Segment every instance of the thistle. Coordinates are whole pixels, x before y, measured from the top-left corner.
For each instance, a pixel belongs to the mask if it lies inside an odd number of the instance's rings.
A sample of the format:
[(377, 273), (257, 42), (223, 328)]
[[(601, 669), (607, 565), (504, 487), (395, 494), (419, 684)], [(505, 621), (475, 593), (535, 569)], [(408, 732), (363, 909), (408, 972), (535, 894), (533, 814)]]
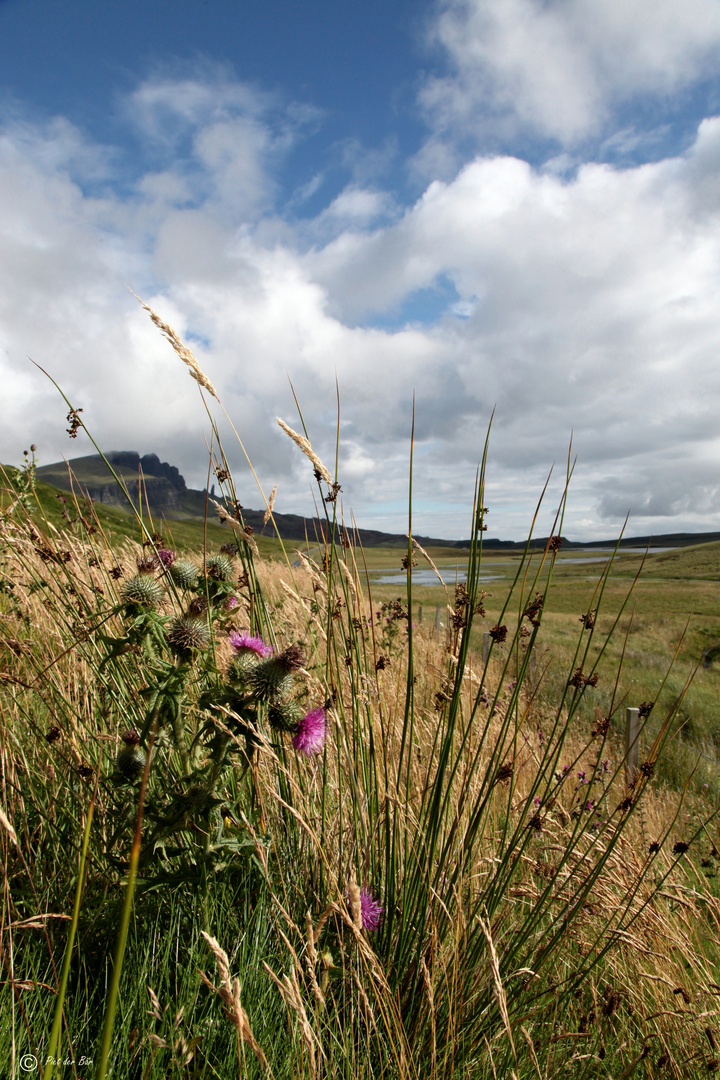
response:
[(327, 723), (324, 708), (316, 708), (305, 715), (295, 727), (295, 732), (292, 742), (296, 751), (307, 756), (312, 756), (320, 752), (325, 744)]
[(207, 557), (205, 564), (207, 576), (216, 580), (224, 582), (232, 579), (234, 571), (232, 560), (228, 556), (221, 554)]
[(181, 655), (187, 654), (206, 647), (210, 640), (210, 633), (205, 619), (192, 615), (182, 615), (173, 620), (168, 631), (168, 641), (176, 652)]
[[(359, 891), (360, 924), (362, 929), (369, 931), (375, 931), (379, 928), (384, 912), (383, 906), (366, 887), (362, 887)], [(348, 906), (357, 926), (357, 914), (354, 909), (353, 894), (358, 890), (357, 886), (348, 890)]]
[(116, 780), (121, 783), (135, 783), (142, 775), (146, 762), (146, 756), (140, 745), (140, 738), (136, 731), (132, 729), (125, 732), (121, 737), (124, 745), (120, 750), (116, 758)]
[(284, 732), (297, 732), (303, 720), (302, 710), (294, 701), (279, 701), (270, 705), (268, 712), (268, 720), (273, 730)]
[(291, 687), (293, 674), (302, 668), (305, 661), (299, 646), (291, 645), (276, 656), (271, 657), (253, 666), (247, 673), (246, 680), (251, 693), (256, 697), (262, 700), (275, 700), (285, 695)]
[(170, 575), (177, 586), (182, 589), (187, 590), (192, 588), (196, 585), (198, 577), (198, 569), (194, 563), (188, 559), (178, 559), (169, 568)]
[(129, 607), (140, 608), (156, 608), (163, 598), (164, 592), (161, 582), (147, 574), (138, 574), (124, 583), (121, 589), (121, 598)]

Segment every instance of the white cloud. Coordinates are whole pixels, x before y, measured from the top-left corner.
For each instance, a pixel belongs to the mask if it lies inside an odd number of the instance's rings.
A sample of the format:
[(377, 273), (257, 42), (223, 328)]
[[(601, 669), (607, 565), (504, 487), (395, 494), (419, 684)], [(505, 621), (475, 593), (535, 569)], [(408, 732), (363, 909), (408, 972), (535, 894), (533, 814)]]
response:
[[(537, 170), (515, 157), (475, 158), (448, 181), (432, 181), (415, 205), (386, 222), (392, 198), (378, 189), (352, 185), (298, 232), (273, 203), (273, 155), (295, 120), (266, 113), (239, 89), (221, 116), (201, 86), (178, 96), (187, 156), (145, 170), (129, 194), (107, 187), (102, 197), (86, 193), (87, 178), (112, 171), (116, 153), (92, 144), (63, 120), (45, 128), (10, 127), (0, 140), (0, 374), (8, 407), (0, 437), (0, 457), (16, 461), (30, 441), (38, 443), (43, 461), (90, 450), (65, 436), (64, 407), (24, 359), (29, 353), (58, 379), (104, 447), (156, 452), (179, 466), (193, 485), (205, 483), (204, 421), (194, 382), (124, 287), (129, 283), (185, 336), (222, 397), (267, 488), (281, 480), (280, 510), (308, 511), (310, 474), (305, 461), (274, 425), (275, 414), (297, 427), (287, 375), (297, 391), (315, 448), (334, 465), (336, 375), (341, 393), (341, 479), (346, 516), (352, 507), (361, 523), (403, 530), (412, 396), (416, 393), (416, 528), (425, 535), (465, 535), (468, 515), (456, 508), (469, 499), (490, 413), (496, 405), (488, 493), (491, 535), (519, 536), (530, 521), (535, 497), (553, 460), (562, 475), (571, 429), (579, 459), (565, 532), (605, 536), (635, 507), (634, 532), (719, 527), (717, 412), (720, 408), (720, 321), (716, 301), (720, 277), (719, 120), (706, 120), (687, 155), (635, 168), (583, 165), (571, 176)], [(449, 283), (446, 314), (385, 331), (367, 323), (439, 281)], [(230, 439), (231, 456), (240, 468), (242, 501), (257, 503), (251, 479)], [(549, 509), (538, 530), (551, 527)]]
[(431, 77), (422, 90), (422, 101), (438, 131), (457, 136), (459, 128), (476, 133), (492, 131), (507, 136), (519, 130), (570, 145), (602, 132), (613, 109), (640, 96), (652, 95), (665, 102), (716, 70), (720, 45), (720, 5), (714, 0), (475, 0), (446, 0), (432, 28), (431, 39), (443, 48), (452, 66), (451, 75)]

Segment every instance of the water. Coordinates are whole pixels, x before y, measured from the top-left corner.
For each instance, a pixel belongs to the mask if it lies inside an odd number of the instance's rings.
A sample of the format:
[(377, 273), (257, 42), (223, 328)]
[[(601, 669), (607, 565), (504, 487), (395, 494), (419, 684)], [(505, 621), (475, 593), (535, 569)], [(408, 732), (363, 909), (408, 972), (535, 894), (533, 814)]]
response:
[[(406, 582), (406, 571), (389, 567), (375, 569), (370, 572), (373, 583), (403, 586)], [(606, 563), (613, 549), (596, 549), (593, 555), (560, 555), (558, 562), (564, 564)], [(413, 567), (412, 576), (413, 584), (420, 586), (439, 586), (438, 578), (431, 568), (424, 566)], [(465, 582), (467, 577), (466, 569), (458, 564), (453, 566), (438, 566), (444, 583), (451, 586), (458, 582)], [(483, 572), (478, 577), (479, 583), (501, 580), (507, 576), (505, 573)], [(518, 560), (498, 559), (493, 558), (491, 564), (493, 569), (500, 567), (517, 567)], [(650, 548), (650, 554), (671, 550), (667, 548)], [(624, 548), (623, 553), (639, 552), (644, 553), (646, 549), (630, 549)]]

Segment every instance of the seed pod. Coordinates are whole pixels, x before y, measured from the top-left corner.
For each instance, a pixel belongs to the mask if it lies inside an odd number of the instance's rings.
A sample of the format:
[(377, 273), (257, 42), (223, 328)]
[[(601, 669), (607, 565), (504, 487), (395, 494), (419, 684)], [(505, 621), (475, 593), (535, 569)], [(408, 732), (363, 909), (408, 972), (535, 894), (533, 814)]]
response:
[(138, 608), (156, 608), (163, 598), (164, 592), (161, 582), (147, 574), (138, 574), (124, 583), (121, 589), (121, 597), (128, 606)]
[(169, 567), (170, 575), (177, 586), (182, 589), (191, 589), (197, 583), (198, 575), (198, 569), (194, 563), (188, 559), (179, 559)]

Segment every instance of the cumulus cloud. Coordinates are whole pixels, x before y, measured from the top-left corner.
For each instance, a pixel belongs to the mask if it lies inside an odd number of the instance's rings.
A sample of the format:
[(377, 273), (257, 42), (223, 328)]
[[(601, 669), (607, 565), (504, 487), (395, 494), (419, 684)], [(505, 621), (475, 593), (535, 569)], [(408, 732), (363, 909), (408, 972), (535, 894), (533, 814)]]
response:
[[(91, 142), (63, 119), (46, 126), (10, 125), (0, 138), (0, 372), (8, 405), (0, 438), (1, 459), (13, 461), (34, 440), (45, 462), (92, 449), (66, 439), (63, 406), (26, 360), (28, 354), (51, 370), (105, 448), (153, 451), (181, 467), (191, 485), (205, 484), (205, 423), (195, 384), (124, 286), (130, 285), (185, 337), (222, 398), (265, 485), (280, 481), (278, 510), (310, 510), (308, 464), (273, 423), (278, 414), (297, 427), (288, 375), (298, 394), (314, 446), (332, 467), (335, 450), (337, 377), (341, 396), (341, 480), (346, 514), (353, 508), (360, 524), (403, 530), (413, 392), (416, 399), (415, 527), (427, 535), (466, 535), (473, 480), (491, 412), (495, 406), (488, 497), (492, 535), (520, 536), (531, 518), (536, 495), (555, 461), (554, 500), (561, 492), (571, 432), (578, 460), (565, 532), (589, 538), (611, 534), (631, 509), (635, 532), (720, 528), (717, 421), (720, 398), (718, 287), (720, 283), (720, 202), (716, 181), (720, 150), (720, 119), (705, 120), (686, 155), (630, 168), (585, 163), (571, 175), (533, 168), (515, 156), (474, 157), (450, 179), (431, 181), (415, 204), (402, 211), (380, 187), (351, 183), (310, 221), (295, 222), (279, 203), (274, 181), (279, 156), (298, 120), (245, 88), (226, 87), (218, 105), (199, 83), (182, 82), (176, 100), (171, 85), (145, 87), (134, 106), (146, 129), (173, 107), (179, 118), (166, 161), (149, 161), (132, 184), (110, 185), (120, 152)], [(241, 471), (241, 497), (248, 506), (259, 500), (221, 415), (231, 458)], [(413, 314), (388, 328), (376, 324), (382, 313), (404, 307)], [(422, 300), (436, 291), (445, 310), (424, 318)], [(539, 531), (553, 524), (549, 506)]]
[(423, 87), (421, 99), (438, 133), (495, 133), (505, 137), (522, 132), (573, 145), (603, 132), (613, 111), (632, 100), (654, 98), (667, 105), (671, 99), (714, 71), (720, 48), (720, 5), (711, 0), (554, 0), (445, 0), (430, 32), (431, 39), (444, 50), (451, 64), (451, 73), (432, 76)]

